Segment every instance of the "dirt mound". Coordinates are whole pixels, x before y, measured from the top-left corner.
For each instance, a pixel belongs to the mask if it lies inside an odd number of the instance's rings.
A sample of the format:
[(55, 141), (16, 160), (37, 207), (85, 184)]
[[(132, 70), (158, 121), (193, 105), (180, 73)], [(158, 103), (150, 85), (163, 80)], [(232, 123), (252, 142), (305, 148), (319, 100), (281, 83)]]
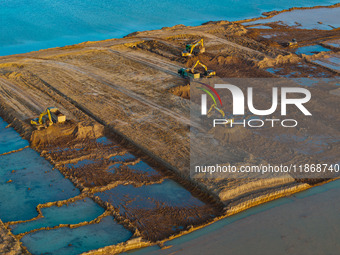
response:
[[(191, 67), (195, 64), (198, 59), (207, 66), (208, 69), (215, 70), (217, 76), (222, 78), (224, 77), (228, 78), (235, 77), (250, 78), (261, 77), (273, 77), (273, 75), (261, 69), (255, 65), (253, 61), (245, 59), (241, 57), (237, 56), (225, 56), (221, 55), (215, 56), (211, 56), (208, 54), (202, 54), (198, 57), (194, 57), (188, 60), (187, 67)], [(198, 67), (194, 70), (196, 70), (202, 73), (204, 72), (204, 68)]]
[(183, 85), (176, 87), (170, 89), (169, 91), (173, 94), (177, 96), (179, 96), (186, 99), (190, 99), (190, 84), (186, 84), (188, 85)]
[(183, 58), (179, 57), (181, 56), (181, 50), (177, 48), (173, 47), (170, 46), (166, 44), (156, 40), (148, 40), (150, 41), (146, 41), (139, 43), (132, 47), (134, 49), (140, 49), (151, 52), (164, 57), (169, 58), (174, 61), (183, 62), (184, 62)]
[(31, 141), (31, 145), (38, 148), (45, 147), (54, 144), (54, 145), (67, 143), (73, 140), (94, 139), (103, 136), (104, 131), (104, 127), (99, 124), (87, 125), (83, 125), (83, 123), (77, 123), (73, 121), (68, 121), (61, 124), (55, 124), (45, 129), (41, 130), (36, 130), (32, 132)]
[(288, 64), (292, 64), (297, 63), (301, 61), (301, 58), (294, 54), (290, 54), (284, 56), (280, 55), (273, 59), (274, 58), (265, 58), (257, 64), (261, 68), (265, 68), (272, 67), (277, 65)]

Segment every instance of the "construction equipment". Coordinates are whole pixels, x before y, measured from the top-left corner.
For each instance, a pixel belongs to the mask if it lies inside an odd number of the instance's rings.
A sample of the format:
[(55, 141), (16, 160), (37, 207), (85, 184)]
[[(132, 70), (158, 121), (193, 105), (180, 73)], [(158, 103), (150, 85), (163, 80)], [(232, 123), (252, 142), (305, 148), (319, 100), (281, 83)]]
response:
[[(198, 60), (197, 61), (192, 68), (182, 68), (178, 70), (178, 72), (181, 76), (185, 78), (190, 77), (188, 78), (198, 79), (202, 76), (203, 77), (209, 78), (216, 75), (216, 72), (213, 70), (208, 70), (207, 66), (202, 63)], [(197, 65), (199, 65), (203, 67), (205, 71), (204, 72), (203, 74), (199, 73), (200, 72), (195, 72), (195, 69)]]
[(289, 47), (297, 46), (297, 40), (296, 39), (292, 39), (288, 44)]
[(66, 121), (66, 116), (60, 112), (57, 108), (53, 107), (49, 107), (42, 113), (41, 113), (39, 117), (32, 120), (31, 119), (31, 124), (37, 128), (39, 130), (46, 128), (54, 124), (55, 123), (61, 123)]
[(192, 44), (188, 44), (186, 45), (186, 49), (182, 52), (182, 56), (185, 57), (191, 57), (194, 53), (194, 49), (198, 46), (199, 46), (198, 50), (199, 49), (198, 53), (204, 53), (205, 51), (204, 42), (203, 44), (203, 39), (200, 40)]

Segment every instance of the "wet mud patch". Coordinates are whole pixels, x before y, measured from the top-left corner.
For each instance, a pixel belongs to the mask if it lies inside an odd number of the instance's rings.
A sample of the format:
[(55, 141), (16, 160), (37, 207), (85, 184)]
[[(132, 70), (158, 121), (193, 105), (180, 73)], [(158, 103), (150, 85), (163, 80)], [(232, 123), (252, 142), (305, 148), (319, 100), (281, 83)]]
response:
[(136, 187), (132, 185), (120, 185), (112, 189), (104, 191), (99, 193), (95, 193), (101, 200), (109, 203), (125, 217), (136, 224), (137, 228), (143, 237), (149, 240), (155, 241), (160, 240), (178, 232), (207, 221), (219, 214), (220, 212), (196, 198), (188, 191), (172, 180), (166, 179), (161, 183)]
[[(312, 78), (329, 78), (334, 77), (334, 73), (328, 70), (318, 66), (305, 62), (299, 62), (301, 63), (291, 64), (277, 65), (277, 66), (264, 69), (266, 70), (266, 71), (276, 75), (279, 76), (287, 78), (307, 78), (305, 77)], [(307, 79), (304, 80), (307, 81)]]

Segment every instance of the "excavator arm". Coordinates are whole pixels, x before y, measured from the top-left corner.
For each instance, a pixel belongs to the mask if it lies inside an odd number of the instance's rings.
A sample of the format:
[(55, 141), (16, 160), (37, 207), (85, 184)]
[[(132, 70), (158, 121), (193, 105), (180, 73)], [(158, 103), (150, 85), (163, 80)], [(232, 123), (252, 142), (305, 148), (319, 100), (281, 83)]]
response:
[(187, 44), (186, 46), (186, 50), (182, 52), (182, 56), (192, 56), (194, 49), (198, 46), (202, 47), (200, 49), (200, 53), (203, 53), (205, 50), (204, 46), (203, 39), (202, 39), (198, 41), (193, 44)]
[(48, 119), (50, 122), (51, 124), (52, 120), (51, 113), (49, 108), (47, 108), (46, 111), (41, 114), (40, 114), (38, 122), (40, 123), (38, 124), (43, 124), (42, 120), (45, 115), (49, 116), (48, 117)]
[(194, 73), (194, 71), (197, 65), (199, 65), (203, 67), (205, 71), (209, 70), (207, 68), (207, 66), (206, 66), (199, 61), (198, 59), (197, 61), (193, 66), (191, 69), (191, 72)]
[[(51, 112), (52, 111), (57, 109), (53, 107), (48, 107), (44, 112), (39, 115), (39, 117), (32, 120), (31, 119), (31, 124), (36, 126), (40, 126), (48, 124), (49, 125), (52, 125), (53, 123)], [(47, 124), (47, 121), (42, 121), (44, 120), (44, 116), (46, 116), (47, 114), (48, 122)]]
[(201, 45), (202, 48), (204, 48), (204, 46), (203, 39), (200, 40), (192, 45), (190, 51), (190, 56), (193, 52), (193, 51), (195, 48), (196, 47), (200, 45)]

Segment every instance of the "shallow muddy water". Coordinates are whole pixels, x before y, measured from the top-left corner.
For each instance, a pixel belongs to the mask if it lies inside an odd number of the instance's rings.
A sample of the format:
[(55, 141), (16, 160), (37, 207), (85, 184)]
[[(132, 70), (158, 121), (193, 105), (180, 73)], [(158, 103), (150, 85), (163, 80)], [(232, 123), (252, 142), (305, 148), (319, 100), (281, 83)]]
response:
[(63, 175), (57, 170), (53, 170), (52, 165), (43, 158), (36, 152), (29, 147), (21, 151), (0, 156), (0, 219), (5, 222), (10, 221), (27, 220), (37, 216), (36, 206), (39, 204), (67, 199), (76, 196), (79, 192), (68, 179), (65, 179)]
[[(32, 221), (27, 221), (34, 218), (38, 216), (37, 207), (40, 204), (65, 200), (81, 194), (77, 188), (47, 161), (31, 148), (23, 148), (30, 144), (21, 138), (12, 128), (5, 128), (9, 125), (0, 118), (0, 149), (2, 153), (0, 157), (0, 218), (4, 223), (12, 221), (26, 221), (22, 223), (8, 225), (14, 235), (47, 227), (55, 227), (61, 224), (76, 224), (90, 222), (103, 214), (105, 210), (91, 199), (86, 198), (60, 206), (45, 207), (41, 209), (42, 217)], [(131, 232), (116, 222), (112, 216), (106, 216), (98, 223), (73, 228), (65, 227), (48, 230), (41, 230), (24, 235), (21, 240), (32, 254), (75, 254), (126, 241), (132, 236)], [(84, 162), (79, 162), (80, 166), (90, 163), (84, 159)], [(106, 143), (105, 139), (100, 139)]]
[(18, 234), (45, 227), (53, 227), (57, 226), (61, 224), (77, 224), (86, 221), (92, 221), (103, 213), (104, 213), (104, 209), (88, 198), (64, 205), (60, 207), (54, 206), (41, 209), (43, 217), (34, 221), (27, 222), (10, 226), (13, 234)]
[(298, 48), (295, 52), (296, 54), (300, 54), (311, 55), (317, 54), (321, 52), (327, 52), (331, 50), (319, 45), (309, 45), (311, 46), (306, 46)]
[(164, 206), (184, 207), (199, 206), (204, 205), (204, 203), (192, 196), (189, 191), (185, 189), (172, 180), (166, 179), (162, 183), (143, 186), (141, 187), (135, 187), (132, 185), (120, 185), (113, 189), (102, 192), (95, 194), (105, 201), (109, 202), (121, 210), (125, 210), (124, 209), (127, 203), (128, 203), (127, 207), (131, 208), (135, 208), (152, 209), (157, 207), (160, 202)]

